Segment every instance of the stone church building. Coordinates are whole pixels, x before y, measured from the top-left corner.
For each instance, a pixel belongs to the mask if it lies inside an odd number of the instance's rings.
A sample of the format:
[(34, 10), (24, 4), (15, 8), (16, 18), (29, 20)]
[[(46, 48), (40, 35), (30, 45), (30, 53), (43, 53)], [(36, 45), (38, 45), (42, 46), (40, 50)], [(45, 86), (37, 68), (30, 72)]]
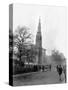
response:
[(42, 40), (41, 27), (41, 21), (39, 17), (38, 30), (37, 31), (36, 38), (35, 45), (33, 45), (31, 46), (33, 50), (35, 50), (37, 52), (36, 56), (35, 60), (36, 58), (35, 63), (36, 64), (42, 65), (46, 64), (46, 49), (42, 48)]

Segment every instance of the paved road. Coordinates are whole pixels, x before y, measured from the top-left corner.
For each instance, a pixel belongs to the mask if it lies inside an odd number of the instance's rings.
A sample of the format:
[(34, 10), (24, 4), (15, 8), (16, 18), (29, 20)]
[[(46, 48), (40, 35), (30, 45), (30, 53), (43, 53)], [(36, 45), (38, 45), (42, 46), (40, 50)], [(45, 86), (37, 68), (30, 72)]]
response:
[(64, 75), (62, 75), (62, 81), (59, 81), (59, 77), (57, 72), (55, 71), (48, 71), (46, 72), (40, 72), (30, 73), (26, 74), (16, 75), (13, 77), (13, 83), (16, 87), (17, 86), (21, 85), (19, 86), (24, 85), (32, 85), (45, 84), (51, 84), (64, 83)]

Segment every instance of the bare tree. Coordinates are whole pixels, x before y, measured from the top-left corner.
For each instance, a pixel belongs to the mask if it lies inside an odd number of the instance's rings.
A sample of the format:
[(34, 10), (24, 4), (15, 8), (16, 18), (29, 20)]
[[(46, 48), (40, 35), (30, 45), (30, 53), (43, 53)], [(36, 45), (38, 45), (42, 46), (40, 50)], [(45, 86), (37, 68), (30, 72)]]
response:
[(13, 42), (15, 48), (16, 47), (18, 50), (18, 54), (17, 54), (21, 63), (22, 60), (22, 56), (26, 55), (26, 46), (31, 44), (32, 42), (32, 36), (30, 32), (28, 31), (31, 30), (27, 27), (23, 26), (24, 27), (18, 27), (14, 34), (14, 44)]
[(66, 60), (62, 52), (61, 54), (58, 50), (54, 50), (52, 51), (52, 55), (53, 61), (54, 61), (58, 64), (66, 63), (65, 62)]

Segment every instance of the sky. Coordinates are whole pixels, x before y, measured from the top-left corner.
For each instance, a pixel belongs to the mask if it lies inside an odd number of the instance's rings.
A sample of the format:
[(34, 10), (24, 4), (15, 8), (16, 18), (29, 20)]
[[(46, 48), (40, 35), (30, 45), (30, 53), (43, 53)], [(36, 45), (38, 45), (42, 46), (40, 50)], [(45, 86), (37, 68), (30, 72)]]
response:
[(34, 41), (35, 41), (36, 35), (38, 28), (39, 18), (39, 16), (41, 20), (41, 24), (42, 40), (42, 47), (46, 49), (47, 50), (47, 54), (51, 54), (51, 50), (56, 49), (60, 51), (61, 52), (66, 56), (66, 8), (64, 7), (54, 6), (38, 5), (32, 5), (18, 4), (14, 4), (13, 7), (13, 33), (17, 28), (18, 26), (23, 27), (21, 26), (25, 26), (29, 27), (34, 37)]

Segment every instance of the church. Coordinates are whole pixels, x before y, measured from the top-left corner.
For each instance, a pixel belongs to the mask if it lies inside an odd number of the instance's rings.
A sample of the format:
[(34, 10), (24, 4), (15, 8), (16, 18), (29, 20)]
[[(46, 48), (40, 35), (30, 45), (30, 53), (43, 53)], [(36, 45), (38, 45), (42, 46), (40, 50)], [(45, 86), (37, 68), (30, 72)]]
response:
[(36, 55), (34, 62), (35, 60), (35, 64), (41, 65), (45, 65), (46, 63), (46, 49), (42, 48), (42, 39), (41, 26), (41, 21), (39, 17), (39, 19), (38, 28), (36, 36), (35, 45), (32, 45), (31, 48), (38, 53)]
[[(29, 51), (30, 49), (34, 51), (32, 52), (36, 52), (35, 56), (36, 57), (32, 58), (34, 62), (31, 64), (42, 65), (46, 65), (47, 64), (46, 53), (46, 48), (45, 50), (42, 46), (42, 38), (41, 25), (41, 21), (39, 17), (39, 19), (38, 26), (36, 35), (35, 44), (27, 45), (26, 46), (26, 47)], [(21, 57), (23, 62), (24, 59), (24, 63), (27, 64), (28, 63), (26, 57), (27, 56), (23, 56)], [(17, 59), (18, 58), (14, 55), (13, 54), (13, 59)], [(30, 61), (29, 63), (31, 63)]]
[[(42, 32), (41, 27), (41, 21), (39, 17), (39, 19), (38, 26), (36, 35), (35, 44), (27, 45), (26, 47), (29, 51), (30, 49), (33, 50), (35, 53), (36, 51), (35, 58), (32, 58), (34, 62), (33, 63), (33, 64), (40, 65), (47, 65), (47, 61), (46, 48), (45, 50), (42, 46), (42, 34), (41, 30)], [(24, 59), (24, 63), (27, 64), (28, 63), (26, 57), (27, 56), (23, 56), (21, 57), (23, 62)], [(14, 59), (18, 59), (17, 58), (14, 54), (13, 57)], [(29, 63), (30, 63), (30, 62), (29, 61)]]

